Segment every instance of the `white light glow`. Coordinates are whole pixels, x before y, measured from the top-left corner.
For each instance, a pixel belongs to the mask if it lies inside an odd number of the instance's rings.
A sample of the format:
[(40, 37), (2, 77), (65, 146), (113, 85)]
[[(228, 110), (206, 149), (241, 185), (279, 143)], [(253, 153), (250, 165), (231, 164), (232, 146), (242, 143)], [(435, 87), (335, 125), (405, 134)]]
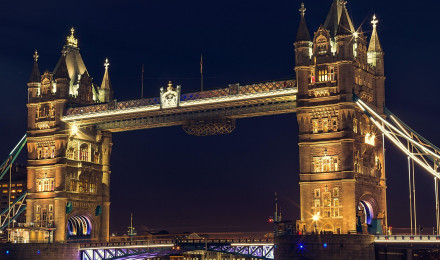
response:
[(231, 246), (274, 246), (274, 243), (231, 243)]
[(115, 247), (111, 246), (97, 247), (93, 247), (81, 249), (79, 249), (83, 251), (92, 250), (96, 250), (113, 249), (117, 249), (136, 248), (155, 248), (172, 247), (176, 246), (173, 244), (152, 244), (148, 245), (136, 245), (128, 246), (130, 245), (124, 246), (117, 246)]
[(312, 216), (312, 220), (316, 222), (317, 221), (319, 221), (320, 217), (320, 212), (316, 212), (318, 213)]
[(77, 135), (78, 133), (78, 129), (79, 131), (77, 124), (76, 126), (75, 124), (71, 126), (71, 130), (70, 131), (71, 135)]
[(371, 145), (371, 146), (375, 146), (375, 134), (373, 134), (367, 133), (365, 136), (365, 143)]

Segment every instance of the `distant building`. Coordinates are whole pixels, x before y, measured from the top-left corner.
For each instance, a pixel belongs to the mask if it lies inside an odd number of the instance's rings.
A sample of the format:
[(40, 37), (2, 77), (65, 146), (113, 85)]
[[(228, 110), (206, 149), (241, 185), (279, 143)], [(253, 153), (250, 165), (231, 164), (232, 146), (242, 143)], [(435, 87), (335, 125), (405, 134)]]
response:
[[(26, 167), (24, 165), (16, 164), (11, 168), (11, 182), (9, 176), (9, 171), (0, 182), (0, 211), (2, 211), (8, 207), (9, 203), (13, 203), (26, 189), (27, 175)], [(11, 222), (11, 226), (17, 226), (18, 223), (26, 223), (26, 215), (24, 211), (21, 215), (20, 214), (12, 224)], [(7, 232), (3, 232), (0, 236), (0, 240), (3, 242), (7, 241)]]

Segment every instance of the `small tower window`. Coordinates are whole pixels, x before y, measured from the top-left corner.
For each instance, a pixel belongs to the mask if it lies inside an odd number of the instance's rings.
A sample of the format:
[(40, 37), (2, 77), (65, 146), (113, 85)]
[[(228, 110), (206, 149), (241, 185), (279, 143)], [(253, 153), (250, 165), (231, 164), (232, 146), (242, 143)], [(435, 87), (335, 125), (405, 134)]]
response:
[(328, 80), (333, 81), (335, 80), (335, 68), (332, 66), (331, 65), (328, 69)]
[(315, 71), (313, 68), (310, 72), (310, 83), (312, 84), (316, 82), (315, 77)]
[(88, 161), (88, 145), (86, 144), (82, 144), (80, 148), (80, 160), (84, 161)]

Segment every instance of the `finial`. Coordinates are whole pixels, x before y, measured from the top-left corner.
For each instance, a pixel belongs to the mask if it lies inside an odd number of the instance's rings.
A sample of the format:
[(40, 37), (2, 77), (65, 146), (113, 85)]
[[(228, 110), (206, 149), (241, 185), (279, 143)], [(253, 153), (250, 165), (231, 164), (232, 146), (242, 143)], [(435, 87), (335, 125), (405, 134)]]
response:
[(346, 8), (347, 1), (342, 0), (338, 0), (338, 4), (343, 7)]
[(39, 57), (38, 52), (36, 49), (35, 52), (33, 56), (35, 62), (37, 62)]
[(108, 60), (108, 58), (106, 58), (104, 65), (105, 69), (107, 70), (110, 64)]
[(373, 28), (376, 28), (378, 21), (376, 18), (376, 17), (375, 13), (373, 16), (373, 20), (370, 22), (373, 24)]
[(168, 86), (169, 87), (166, 89), (171, 90), (173, 89), (172, 85), (172, 81), (169, 81)]
[(75, 30), (72, 26), (71, 31), (71, 35), (67, 37), (67, 45), (74, 47), (77, 47), (78, 41), (74, 36), (74, 32)]
[(301, 15), (301, 16), (305, 16), (305, 13), (306, 9), (304, 4), (302, 1), (301, 5), (301, 9), (300, 7), (299, 11)]

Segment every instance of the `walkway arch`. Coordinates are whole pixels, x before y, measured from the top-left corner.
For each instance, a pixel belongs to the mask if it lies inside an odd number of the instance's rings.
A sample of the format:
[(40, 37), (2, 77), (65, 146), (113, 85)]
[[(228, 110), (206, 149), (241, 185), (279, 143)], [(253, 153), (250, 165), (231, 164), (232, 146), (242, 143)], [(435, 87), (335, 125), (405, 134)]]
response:
[(69, 218), (67, 222), (68, 236), (69, 239), (82, 238), (90, 238), (91, 236), (92, 226), (91, 222), (89, 218), (83, 215), (74, 215)]

